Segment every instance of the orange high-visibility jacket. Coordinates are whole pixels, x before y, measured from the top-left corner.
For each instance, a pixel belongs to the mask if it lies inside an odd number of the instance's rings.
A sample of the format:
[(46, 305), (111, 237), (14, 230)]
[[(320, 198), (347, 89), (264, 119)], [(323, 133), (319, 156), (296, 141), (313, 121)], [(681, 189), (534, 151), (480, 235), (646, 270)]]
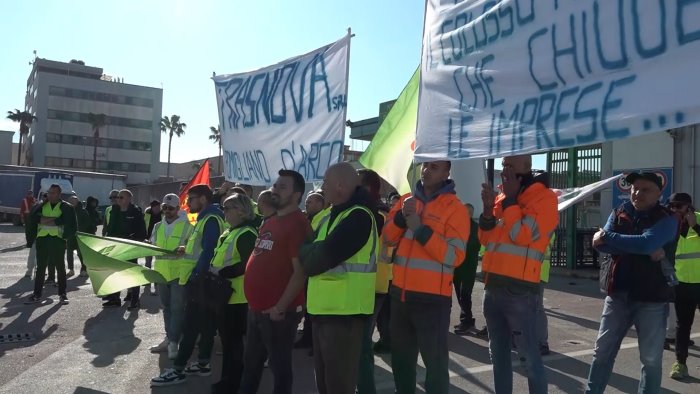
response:
[(497, 222), (493, 229), (486, 231), (479, 227), (479, 240), (486, 248), (482, 261), (482, 270), (485, 274), (487, 284), (489, 275), (496, 275), (525, 282), (539, 284), (540, 280), (541, 266), (551, 235), (557, 227), (559, 218), (557, 204), (557, 197), (546, 185), (536, 181), (521, 191), (517, 198), (517, 203), (508, 207), (504, 210), (502, 206), (505, 195), (501, 193), (496, 197), (493, 214)]
[(400, 214), (403, 201), (411, 195), (404, 195), (391, 211), (383, 229), (383, 241), (390, 246), (398, 245), (393, 267), (393, 285), (401, 290), (401, 300), (405, 301), (406, 292), (420, 293), (448, 297), (452, 297), (452, 285), (454, 269), (463, 262), (470, 228), (467, 211), (454, 192), (454, 183), (449, 181), (437, 196), (426, 203), (420, 186), (416, 192), (417, 204), (422, 224), (429, 229), (419, 228), (417, 232), (419, 236), (409, 229), (401, 227), (395, 223), (395, 215)]

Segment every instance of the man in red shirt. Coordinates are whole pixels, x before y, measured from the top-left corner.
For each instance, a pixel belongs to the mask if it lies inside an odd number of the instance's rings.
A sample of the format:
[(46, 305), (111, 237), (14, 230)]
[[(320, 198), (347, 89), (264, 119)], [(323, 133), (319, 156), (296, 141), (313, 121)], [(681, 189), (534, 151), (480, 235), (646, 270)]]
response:
[(244, 284), (245, 295), (249, 305), (243, 375), (240, 393), (257, 393), (266, 357), (269, 358), (269, 365), (274, 377), (274, 394), (292, 393), (292, 351), (304, 301), (304, 288), (305, 276), (299, 260), (299, 250), (304, 241), (311, 233), (310, 224), (299, 208), (305, 188), (305, 181), (302, 175), (293, 170), (279, 170), (278, 178), (272, 188), (272, 203), (277, 211), (276, 215), (266, 219), (259, 231), (254, 250), (247, 263)]

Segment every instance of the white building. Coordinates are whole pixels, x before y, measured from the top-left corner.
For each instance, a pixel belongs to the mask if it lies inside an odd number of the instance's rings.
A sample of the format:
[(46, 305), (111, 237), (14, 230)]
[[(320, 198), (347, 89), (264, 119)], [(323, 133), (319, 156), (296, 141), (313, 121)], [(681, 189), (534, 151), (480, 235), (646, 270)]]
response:
[[(81, 61), (60, 62), (43, 59), (36, 59), (27, 82), (26, 109), (38, 118), (31, 126), (30, 133), (22, 149), (22, 164), (31, 166), (65, 168), (92, 171), (94, 150), (97, 149), (97, 171), (102, 172), (126, 174), (128, 184), (148, 183), (158, 176), (161, 137), (160, 122), (162, 111), (162, 89), (126, 84), (115, 78), (103, 74), (102, 68), (86, 66)], [(106, 114), (106, 125), (100, 128), (99, 146), (94, 148), (93, 129), (88, 120), (88, 113)]]

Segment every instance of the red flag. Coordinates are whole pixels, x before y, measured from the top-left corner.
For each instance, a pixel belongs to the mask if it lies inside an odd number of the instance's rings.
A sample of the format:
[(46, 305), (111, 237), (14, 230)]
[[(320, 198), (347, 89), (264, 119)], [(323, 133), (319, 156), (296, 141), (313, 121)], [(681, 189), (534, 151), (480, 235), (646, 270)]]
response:
[(198, 171), (191, 180), (182, 190), (179, 195), (180, 203), (181, 204), (180, 208), (185, 211), (186, 211), (189, 219), (192, 224), (196, 223), (197, 214), (190, 214), (187, 200), (188, 194), (189, 189), (193, 186), (199, 184), (205, 184), (210, 186), (210, 166), (208, 158), (201, 166)]

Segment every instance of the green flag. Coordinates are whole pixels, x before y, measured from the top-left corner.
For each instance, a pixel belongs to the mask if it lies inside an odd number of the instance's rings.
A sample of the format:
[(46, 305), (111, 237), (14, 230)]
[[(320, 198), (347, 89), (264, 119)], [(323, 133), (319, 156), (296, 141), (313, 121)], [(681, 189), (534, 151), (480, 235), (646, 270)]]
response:
[(380, 126), (370, 144), (359, 160), (364, 167), (372, 169), (393, 186), (402, 194), (411, 192), (412, 180), (416, 179), (415, 173), (409, 176), (409, 172), (412, 168), (413, 152), (415, 145), (415, 138), (418, 103), (418, 93), (420, 78), (420, 67), (415, 72)]
[(128, 262), (130, 260), (148, 256), (171, 255), (175, 252), (163, 249), (144, 243), (123, 239), (104, 237), (83, 233), (78, 233), (77, 237), (78, 245), (95, 293), (99, 296), (105, 296), (131, 287), (135, 287), (151, 283), (162, 283), (166, 282), (161, 274), (153, 270)]

